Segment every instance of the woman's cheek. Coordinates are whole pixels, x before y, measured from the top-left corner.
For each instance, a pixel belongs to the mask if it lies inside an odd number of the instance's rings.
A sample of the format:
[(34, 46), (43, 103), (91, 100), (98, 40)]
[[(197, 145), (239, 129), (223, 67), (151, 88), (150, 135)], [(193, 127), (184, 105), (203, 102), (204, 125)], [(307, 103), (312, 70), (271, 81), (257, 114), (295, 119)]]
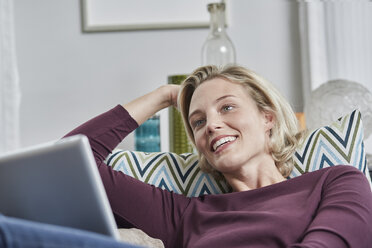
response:
[(202, 152), (205, 150), (203, 149), (205, 146), (204, 144), (207, 142), (205, 141), (204, 141), (202, 136), (199, 134), (197, 134), (193, 137), (195, 137), (195, 144), (198, 151)]

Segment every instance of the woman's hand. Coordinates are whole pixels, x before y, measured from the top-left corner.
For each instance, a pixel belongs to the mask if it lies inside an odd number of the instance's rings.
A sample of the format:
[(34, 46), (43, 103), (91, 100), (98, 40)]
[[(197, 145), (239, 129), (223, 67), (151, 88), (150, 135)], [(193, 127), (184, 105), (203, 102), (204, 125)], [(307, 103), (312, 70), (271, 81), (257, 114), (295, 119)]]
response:
[(157, 112), (165, 108), (173, 105), (173, 106), (177, 107), (177, 100), (178, 94), (180, 87), (179, 85), (174, 85), (168, 84), (170, 85), (164, 85), (147, 94), (136, 99), (128, 103), (123, 105), (123, 106), (129, 113), (136, 122), (140, 125)]
[(170, 84), (168, 85), (161, 86), (161, 88), (165, 87), (164, 88), (163, 90), (167, 93), (164, 94), (168, 94), (168, 106), (172, 106), (171, 105), (177, 108), (177, 102), (178, 94), (181, 86), (177, 85)]

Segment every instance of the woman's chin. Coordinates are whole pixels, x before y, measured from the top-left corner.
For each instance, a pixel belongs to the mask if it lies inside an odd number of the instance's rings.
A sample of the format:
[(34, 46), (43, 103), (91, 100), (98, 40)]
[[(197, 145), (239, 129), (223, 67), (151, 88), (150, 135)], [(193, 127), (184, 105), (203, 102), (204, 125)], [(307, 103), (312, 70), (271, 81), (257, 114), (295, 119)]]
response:
[(223, 161), (216, 161), (214, 168), (217, 170), (222, 173), (229, 173), (235, 170), (236, 170), (237, 167), (233, 161), (229, 160), (225, 160)]

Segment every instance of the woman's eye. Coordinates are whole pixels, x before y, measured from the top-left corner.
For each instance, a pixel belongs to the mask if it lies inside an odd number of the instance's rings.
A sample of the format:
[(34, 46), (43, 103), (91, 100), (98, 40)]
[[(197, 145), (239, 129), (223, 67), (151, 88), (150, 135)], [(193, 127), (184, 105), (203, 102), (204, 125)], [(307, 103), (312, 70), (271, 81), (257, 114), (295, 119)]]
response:
[(193, 122), (193, 124), (194, 128), (200, 127), (205, 121), (206, 120), (200, 119)]
[(234, 108), (232, 106), (228, 105), (224, 106), (223, 106), (222, 110), (226, 112), (231, 110)]

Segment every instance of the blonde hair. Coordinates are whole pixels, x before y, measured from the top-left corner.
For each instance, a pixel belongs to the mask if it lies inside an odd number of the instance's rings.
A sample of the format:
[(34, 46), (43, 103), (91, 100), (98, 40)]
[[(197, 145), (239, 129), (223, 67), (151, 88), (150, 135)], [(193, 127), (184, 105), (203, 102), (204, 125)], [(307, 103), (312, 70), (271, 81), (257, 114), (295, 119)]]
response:
[[(216, 78), (221, 78), (232, 82), (236, 82), (242, 84), (256, 104), (259, 110), (273, 115), (275, 122), (274, 126), (271, 131), (270, 142), (269, 146), (271, 154), (280, 173), (285, 177), (289, 175), (293, 168), (293, 155), (299, 141), (299, 128), (297, 119), (290, 105), (282, 95), (267, 81), (252, 71), (240, 66), (233, 65), (220, 68), (213, 66), (206, 66), (198, 68), (189, 76), (185, 80), (182, 84), (178, 99), (179, 109), (181, 113), (187, 134), (195, 147), (195, 141), (192, 129), (188, 121), (189, 109), (192, 96), (197, 87), (206, 81)], [(199, 165), (204, 172), (210, 173), (220, 180), (222, 175), (209, 164), (204, 155), (199, 152)]]

